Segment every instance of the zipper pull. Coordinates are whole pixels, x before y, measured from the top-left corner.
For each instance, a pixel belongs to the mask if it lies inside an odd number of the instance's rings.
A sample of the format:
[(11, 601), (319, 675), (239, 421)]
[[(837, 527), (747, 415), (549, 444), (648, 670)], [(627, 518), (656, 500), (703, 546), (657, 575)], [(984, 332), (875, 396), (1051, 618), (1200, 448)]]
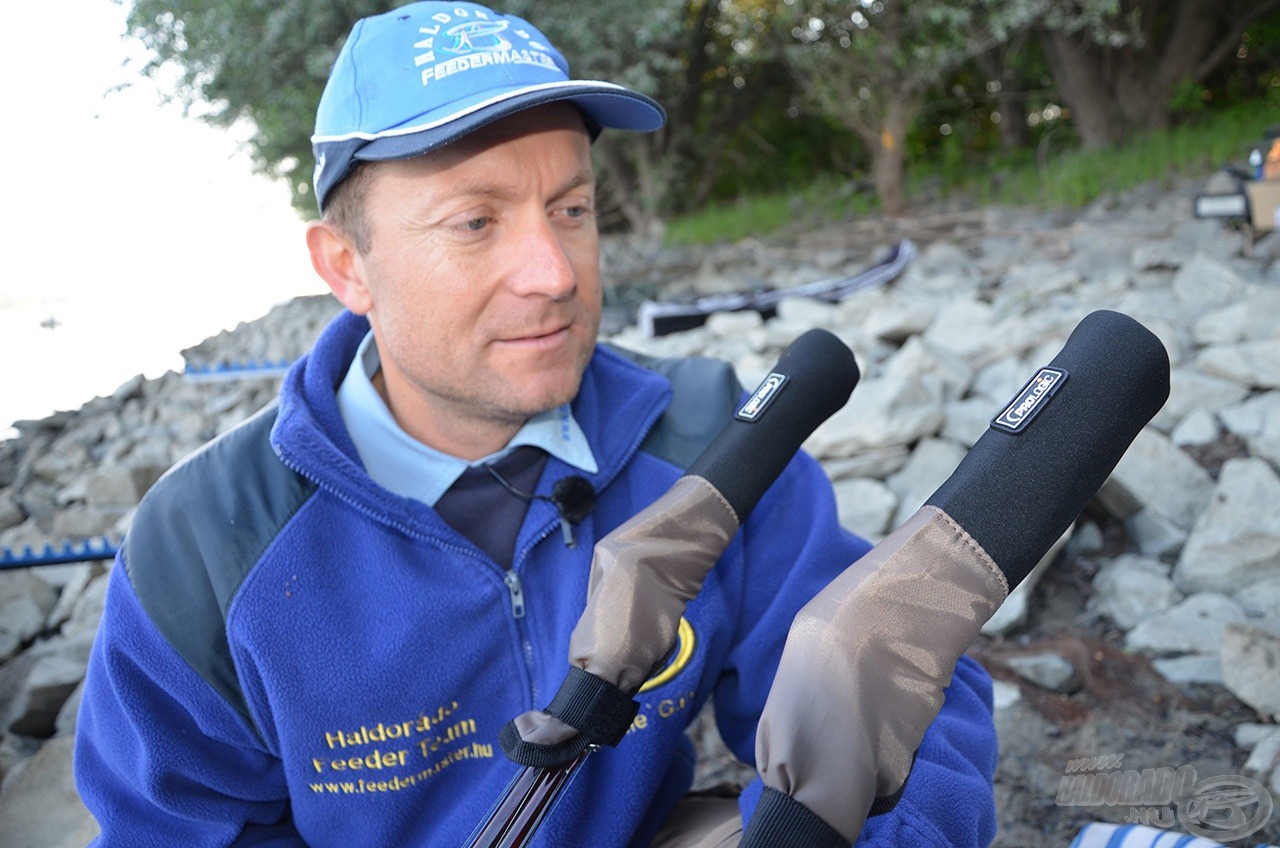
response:
[(508, 570), (504, 576), (503, 581), (509, 591), (513, 617), (518, 620), (525, 616), (525, 605), (522, 585), (518, 575), (514, 570)]

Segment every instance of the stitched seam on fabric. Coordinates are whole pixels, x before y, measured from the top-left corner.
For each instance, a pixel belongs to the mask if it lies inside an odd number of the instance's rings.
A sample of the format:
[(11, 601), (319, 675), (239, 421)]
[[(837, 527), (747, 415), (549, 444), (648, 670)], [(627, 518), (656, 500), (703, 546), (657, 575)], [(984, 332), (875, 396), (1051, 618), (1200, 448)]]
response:
[(924, 508), (930, 510), (943, 519), (946, 524), (958, 533), (964, 543), (971, 549), (994, 576), (1002, 589), (1006, 598), (1010, 593), (1007, 577), (985, 550), (966, 530), (944, 511), (934, 505), (929, 505)]

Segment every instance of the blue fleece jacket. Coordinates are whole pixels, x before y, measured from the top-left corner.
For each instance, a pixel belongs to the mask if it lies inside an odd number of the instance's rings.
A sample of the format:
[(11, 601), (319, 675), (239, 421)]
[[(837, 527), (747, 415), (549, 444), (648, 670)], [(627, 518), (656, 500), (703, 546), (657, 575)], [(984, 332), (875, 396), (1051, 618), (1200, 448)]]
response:
[[(603, 347), (591, 359), (573, 410), (599, 463), (596, 509), (577, 528), (577, 548), (562, 543), (557, 517), (549, 503), (533, 501), (517, 537), (512, 571), (505, 571), (425, 505), (379, 488), (363, 470), (342, 424), (334, 395), (368, 323), (344, 312), (290, 372), (278, 403), (174, 467), (143, 500), (114, 569), (80, 708), (75, 770), (82, 798), (103, 828), (97, 846), (384, 846), (457, 848), (483, 818), (517, 770), (496, 744), (498, 731), (509, 718), (546, 705), (565, 677), (569, 636), (583, 607), (593, 543), (659, 496), (682, 474), (678, 451), (655, 449), (650, 434), (673, 401), (670, 380)], [(688, 606), (682, 636), (690, 650), (638, 697), (642, 707), (623, 742), (588, 759), (535, 843), (550, 846), (644, 846), (690, 785), (694, 755), (684, 728), (713, 694), (719, 730), (732, 751), (751, 762), (755, 729), (793, 614), (816, 592), (870, 546), (839, 528), (830, 484), (817, 464), (801, 453), (772, 486)], [(966, 657), (958, 664), (944, 707), (925, 738), (901, 802), (889, 813), (872, 818), (859, 845), (986, 846), (994, 836), (995, 743), (988, 676)], [(576, 471), (552, 458), (543, 473), (538, 492)], [(677, 394), (675, 407), (703, 401)], [(747, 814), (758, 792), (744, 793)]]

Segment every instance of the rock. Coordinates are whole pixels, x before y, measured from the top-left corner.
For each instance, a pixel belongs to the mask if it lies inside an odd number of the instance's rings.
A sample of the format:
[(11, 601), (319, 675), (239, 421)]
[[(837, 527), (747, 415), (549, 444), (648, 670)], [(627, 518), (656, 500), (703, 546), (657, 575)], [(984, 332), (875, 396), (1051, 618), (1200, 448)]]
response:
[(1221, 409), (1219, 416), (1228, 431), (1245, 439), (1251, 454), (1280, 468), (1280, 391), (1269, 391), (1250, 398), (1240, 403)]
[(1213, 490), (1213, 481), (1207, 472), (1166, 437), (1149, 427), (1140, 433), (1118, 464), (1111, 476), (1111, 484), (1098, 496), (1114, 514), (1124, 517), (1144, 506), (1157, 511), (1180, 527), (1189, 528), (1208, 503)]
[(1201, 346), (1237, 343), (1245, 341), (1273, 338), (1277, 336), (1276, 316), (1280, 314), (1280, 291), (1254, 285), (1248, 288), (1248, 294), (1239, 301), (1210, 311), (1194, 323), (1193, 340)]
[(1280, 338), (1266, 340), (1217, 345), (1203, 349), (1195, 360), (1196, 367), (1205, 373), (1234, 381), (1246, 386), (1268, 389), (1280, 388)]
[(1224, 306), (1237, 301), (1244, 290), (1244, 283), (1236, 272), (1227, 264), (1198, 252), (1174, 274), (1172, 287), (1175, 297), (1181, 302), (1194, 308), (1197, 314), (1201, 314), (1213, 308)]
[(867, 478), (840, 479), (834, 485), (841, 526), (876, 543), (897, 525), (891, 523), (899, 500), (891, 489), (881, 481)]
[(1022, 699), (1021, 691), (1017, 684), (998, 679), (992, 681), (993, 699), (993, 709), (998, 712), (1013, 706)]
[(1153, 661), (1153, 666), (1158, 673), (1168, 681), (1178, 684), (1196, 683), (1221, 685), (1223, 681), (1221, 661), (1219, 656), (1212, 654), (1190, 654), (1182, 656), (1167, 658), (1158, 658)]
[(1127, 631), (1153, 616), (1177, 605), (1184, 598), (1171, 579), (1170, 568), (1153, 557), (1124, 555), (1104, 566), (1093, 579), (1094, 601), (1100, 612), (1121, 629)]
[(820, 426), (804, 444), (818, 458), (845, 457), (866, 449), (912, 444), (920, 439), (936, 433), (944, 417), (942, 402), (943, 388), (939, 380), (926, 378), (917, 380), (898, 378), (874, 378), (861, 381), (850, 402)]
[(946, 403), (944, 409), (945, 419), (939, 435), (945, 439), (970, 448), (989, 427), (991, 421), (999, 412), (998, 404), (984, 397), (971, 397), (963, 400)]
[(990, 330), (998, 319), (991, 307), (977, 301), (965, 299), (957, 299), (943, 307), (922, 337), (933, 349), (963, 361), (971, 361), (995, 349), (1000, 340)]
[(1208, 375), (1193, 367), (1179, 367), (1172, 369), (1170, 377), (1170, 396), (1162, 408), (1152, 420), (1152, 426), (1163, 431), (1169, 431), (1188, 414), (1198, 409), (1217, 410), (1245, 399), (1249, 394), (1249, 387), (1238, 382)]
[(992, 616), (982, 627), (980, 631), (983, 635), (992, 636), (1006, 635), (1023, 626), (1027, 621), (1036, 587), (1043, 576), (1065, 544), (1071, 533), (1069, 528), (1054, 544), (1025, 578), (1018, 584)]
[(1157, 654), (1210, 653), (1221, 649), (1223, 642), (1223, 630), (1229, 623), (1245, 621), (1245, 613), (1237, 603), (1226, 595), (1206, 592), (1191, 596), (1180, 603), (1143, 621), (1127, 633), (1125, 647), (1131, 650), (1149, 650)]
[(1062, 656), (1051, 652), (1046, 652), (1011, 658), (1007, 663), (1020, 676), (1041, 688), (1056, 692), (1067, 694), (1079, 690), (1080, 683), (1073, 665)]
[(18, 570), (0, 574), (0, 663), (9, 658), (21, 647), (43, 631), (47, 617), (57, 601), (57, 595), (53, 588), (29, 571)]
[(1269, 776), (1280, 764), (1280, 728), (1272, 728), (1272, 732), (1259, 739), (1253, 746), (1249, 757), (1244, 764), (1244, 771), (1248, 774)]
[(1227, 624), (1222, 635), (1221, 648), (1223, 679), (1225, 686), (1242, 701), (1263, 715), (1275, 720), (1280, 719), (1280, 633), (1241, 621)]
[(99, 827), (80, 801), (72, 778), (71, 763), (74, 741), (70, 738), (58, 738), (45, 743), (34, 756), (18, 765), (5, 779), (0, 796), (0, 822), (4, 822), (4, 828), (0, 830), (0, 848), (59, 848), (64, 845), (84, 846), (99, 834)]
[(1280, 726), (1272, 724), (1250, 723), (1246, 722), (1236, 726), (1233, 732), (1233, 739), (1236, 746), (1245, 750), (1250, 750), (1267, 737), (1273, 735), (1280, 736)]
[(918, 336), (907, 340), (900, 350), (888, 360), (881, 375), (893, 379), (920, 379), (926, 375), (935, 376), (942, 386), (943, 398), (948, 401), (958, 399), (963, 396), (973, 378), (969, 369), (953, 357), (939, 354)]
[(1183, 547), (1188, 534), (1187, 530), (1178, 526), (1156, 510), (1143, 508), (1124, 519), (1125, 530), (1140, 553), (1150, 556), (1163, 556), (1177, 553)]
[(86, 658), (69, 656), (50, 651), (31, 664), (24, 678), (15, 682), (7, 679), (5, 683), (19, 687), (8, 699), (8, 707), (3, 717), (3, 726), (7, 731), (41, 738), (53, 736), (58, 713), (85, 675)]
[(1197, 408), (1182, 419), (1170, 434), (1171, 442), (1180, 447), (1208, 445), (1220, 439), (1220, 430), (1217, 420), (1213, 414), (1204, 408)]
[(1174, 575), (1180, 586), (1192, 589), (1211, 589), (1231, 593), (1243, 585), (1280, 573), (1280, 521), (1275, 520), (1280, 502), (1280, 477), (1264, 460), (1249, 458), (1230, 459), (1223, 465), (1217, 486), (1207, 509), (1198, 517), (1179, 559)]
[(892, 475), (885, 481), (897, 498), (898, 505), (892, 526), (897, 527), (910, 518), (951, 474), (965, 456), (965, 449), (951, 442), (929, 437), (919, 443), (902, 469)]
[(0, 491), (0, 532), (21, 524), (27, 518), (9, 491)]
[(923, 333), (935, 319), (938, 307), (930, 301), (920, 298), (911, 298), (885, 304), (871, 310), (866, 315), (862, 323), (864, 331), (872, 337), (895, 344), (900, 344), (909, 338)]
[(1273, 575), (1240, 587), (1234, 592), (1234, 597), (1251, 617), (1280, 621), (1280, 575)]

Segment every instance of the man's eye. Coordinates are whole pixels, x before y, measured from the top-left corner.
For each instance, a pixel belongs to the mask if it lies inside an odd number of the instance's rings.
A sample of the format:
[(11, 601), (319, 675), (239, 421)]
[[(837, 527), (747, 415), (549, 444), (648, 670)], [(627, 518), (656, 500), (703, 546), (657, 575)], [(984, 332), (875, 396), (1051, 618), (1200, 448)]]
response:
[(491, 219), (487, 217), (477, 217), (464, 222), (463, 226), (466, 230), (474, 232), (482, 230), (490, 224)]

